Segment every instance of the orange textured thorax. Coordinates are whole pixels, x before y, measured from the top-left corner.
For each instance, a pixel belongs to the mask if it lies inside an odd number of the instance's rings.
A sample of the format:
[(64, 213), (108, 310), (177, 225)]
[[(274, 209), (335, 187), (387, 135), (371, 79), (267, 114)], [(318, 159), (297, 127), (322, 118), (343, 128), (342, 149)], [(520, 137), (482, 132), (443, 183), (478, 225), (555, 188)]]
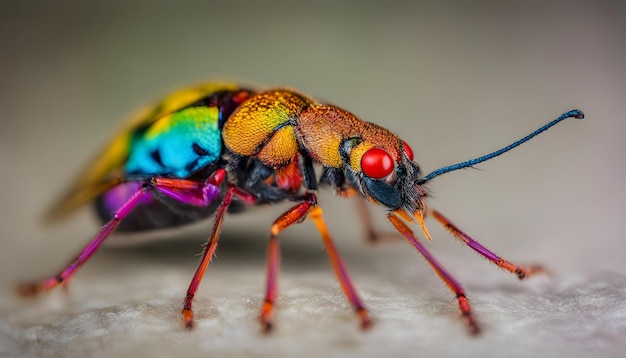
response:
[(290, 90), (271, 90), (256, 95), (247, 100), (232, 114), (223, 127), (222, 136), (227, 147), (239, 155), (255, 157), (269, 167), (276, 169), (285, 167), (294, 161), (301, 149), (306, 150), (313, 160), (325, 166), (337, 168), (344, 166), (340, 153), (340, 145), (345, 139), (358, 138), (359, 142), (350, 152), (350, 167), (356, 171), (361, 171), (361, 158), (368, 149), (378, 147), (385, 149), (397, 161), (401, 152), (401, 142), (396, 135), (380, 126), (361, 120), (349, 112), (331, 105), (321, 105), (306, 97)]
[(298, 150), (298, 145), (293, 126), (288, 123), (295, 120), (303, 109), (312, 104), (312, 101), (303, 96), (289, 90), (273, 90), (255, 95), (242, 104), (230, 117), (224, 125), (222, 135), (225, 145), (235, 153), (246, 156), (255, 156), (266, 165), (273, 168), (279, 168), (288, 164), (296, 157)]
[(400, 140), (395, 134), (377, 125), (361, 120), (349, 112), (334, 106), (326, 105), (317, 105), (309, 108), (300, 114), (296, 131), (303, 146), (315, 160), (325, 166), (338, 168), (343, 165), (339, 149), (342, 141), (351, 138), (358, 138), (362, 142), (354, 148), (350, 154), (350, 164), (353, 170), (360, 171), (360, 160), (364, 152), (373, 147), (379, 147), (385, 149), (396, 161), (400, 154)]

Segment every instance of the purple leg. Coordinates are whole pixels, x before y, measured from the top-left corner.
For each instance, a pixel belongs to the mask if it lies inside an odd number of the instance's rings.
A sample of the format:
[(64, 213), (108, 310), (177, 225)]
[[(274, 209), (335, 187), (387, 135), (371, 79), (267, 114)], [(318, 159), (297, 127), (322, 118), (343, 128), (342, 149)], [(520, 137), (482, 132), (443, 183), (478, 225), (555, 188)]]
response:
[(462, 315), (466, 320), (471, 333), (476, 335), (480, 331), (479, 327), (471, 311), (471, 307), (462, 287), (451, 274), (446, 271), (443, 267), (417, 238), (409, 227), (404, 223), (400, 217), (393, 213), (388, 214), (389, 220), (398, 231), (414, 248), (418, 250), (431, 266), (433, 269), (449, 288), (449, 289), (455, 293)]
[(516, 275), (519, 279), (523, 279), (535, 273), (544, 272), (543, 268), (537, 265), (523, 266), (514, 264), (500, 257), (473, 239), (453, 224), (449, 220), (436, 210), (430, 208), (429, 213), (459, 240), (463, 242), (475, 251), (498, 266)]
[[(138, 185), (139, 189), (134, 192), (115, 213), (112, 219), (103, 226), (98, 233), (77, 256), (70, 264), (56, 275), (37, 283), (30, 283), (19, 285), (18, 290), (21, 295), (28, 296), (34, 295), (42, 291), (49, 290), (61, 284), (67, 284), (76, 272), (95, 252), (123, 219), (139, 204), (145, 201), (146, 195), (153, 190), (157, 190), (175, 199), (194, 205), (207, 205), (219, 194), (217, 186), (209, 182), (198, 182), (189, 180), (160, 178), (152, 178)], [(129, 182), (124, 183), (126, 186)]]
[(19, 286), (19, 291), (22, 295), (27, 296), (33, 295), (45, 290), (49, 290), (57, 286), (62, 283), (66, 283), (72, 278), (75, 273), (93, 254), (116, 227), (132, 210), (151, 188), (145, 185), (135, 192), (118, 210), (114, 215), (112, 219), (103, 226), (96, 236), (78, 255), (69, 265), (55, 276), (34, 284), (24, 284)]
[(176, 179), (156, 178), (152, 180), (153, 186), (162, 193), (178, 201), (189, 204), (202, 207), (206, 206), (219, 196), (219, 187), (213, 183), (211, 178), (206, 182), (200, 182), (189, 180)]

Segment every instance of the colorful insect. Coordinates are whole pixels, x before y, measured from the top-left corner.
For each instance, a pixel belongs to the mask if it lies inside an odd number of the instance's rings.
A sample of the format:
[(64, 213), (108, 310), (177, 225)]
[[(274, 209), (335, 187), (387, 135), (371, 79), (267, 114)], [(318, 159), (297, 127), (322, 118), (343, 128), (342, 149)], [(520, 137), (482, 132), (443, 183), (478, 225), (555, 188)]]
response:
[(134, 232), (168, 228), (193, 222), (215, 214), (215, 221), (201, 260), (187, 291), (182, 311), (183, 326), (193, 327), (192, 304), (197, 288), (216, 249), (225, 214), (251, 206), (294, 200), (296, 204), (277, 218), (270, 229), (266, 290), (260, 315), (263, 331), (269, 331), (272, 326), (280, 257), (278, 234), (286, 228), (307, 218), (315, 223), (337, 277), (363, 328), (371, 325), (370, 317), (355, 288), (329, 234), (316, 195), (319, 186), (329, 187), (342, 197), (355, 195), (388, 209), (387, 218), (404, 238), (420, 252), (456, 297), (461, 313), (472, 333), (477, 333), (479, 328), (462, 287), (430, 253), (409, 228), (408, 223), (417, 222), (430, 240), (423, 218), (431, 215), (457, 238), (493, 263), (522, 279), (542, 269), (538, 267), (516, 265), (502, 258), (478, 243), (425, 203), (428, 193), (423, 185), (441, 174), (473, 166), (510, 150), (569, 117), (584, 118), (580, 110), (569, 111), (527, 136), (495, 152), (464, 162), (438, 169), (424, 176), (414, 161), (412, 149), (395, 134), (375, 124), (364, 121), (336, 106), (319, 103), (293, 90), (273, 89), (261, 92), (231, 84), (208, 84), (177, 91), (134, 117), (80, 176), (68, 192), (50, 211), (48, 219), (58, 219), (66, 216), (88, 202), (94, 202), (104, 226), (71, 263), (56, 275), (34, 284), (20, 285), (22, 295), (32, 295), (68, 282), (113, 231)]

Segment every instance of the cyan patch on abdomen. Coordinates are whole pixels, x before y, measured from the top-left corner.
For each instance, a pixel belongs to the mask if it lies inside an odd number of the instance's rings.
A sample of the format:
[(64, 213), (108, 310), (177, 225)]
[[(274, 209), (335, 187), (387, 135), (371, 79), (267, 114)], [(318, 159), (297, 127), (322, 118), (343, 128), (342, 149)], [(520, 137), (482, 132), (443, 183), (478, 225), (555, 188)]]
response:
[(201, 106), (187, 108), (163, 117), (154, 122), (148, 127), (136, 132), (132, 139), (130, 152), (125, 169), (127, 174), (165, 176), (183, 178), (208, 165), (219, 158), (222, 148), (222, 140), (218, 124), (219, 118), (217, 108)]

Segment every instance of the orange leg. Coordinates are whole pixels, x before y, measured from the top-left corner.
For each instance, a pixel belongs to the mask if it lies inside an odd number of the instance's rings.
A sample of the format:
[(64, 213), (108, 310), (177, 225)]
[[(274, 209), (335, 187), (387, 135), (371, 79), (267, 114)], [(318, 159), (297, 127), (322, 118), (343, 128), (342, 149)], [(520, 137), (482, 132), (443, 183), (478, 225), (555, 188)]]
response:
[(266, 293), (263, 305), (261, 309), (261, 313), (259, 318), (261, 323), (263, 332), (268, 333), (273, 327), (273, 321), (272, 317), (274, 309), (274, 306), (278, 291), (277, 286), (277, 279), (280, 263), (280, 246), (277, 237), (274, 233), (277, 224), (275, 223), (272, 227), (272, 233), (269, 240), (268, 249), (268, 260), (266, 284), (267, 284)]
[(472, 313), (470, 304), (462, 287), (451, 274), (446, 271), (443, 267), (426, 248), (415, 236), (411, 229), (404, 223), (400, 217), (393, 213), (389, 213), (388, 218), (401, 235), (406, 238), (413, 247), (418, 250), (431, 266), (433, 269), (455, 295), (459, 305), (460, 310), (467, 323), (471, 333), (476, 335), (480, 331), (479, 327)]
[(358, 315), (360, 322), (362, 328), (367, 328), (372, 324), (367, 311), (358, 295), (342, 260), (339, 255), (322, 217), (322, 209), (318, 206), (317, 199), (314, 193), (307, 193), (304, 197), (304, 201), (282, 214), (274, 223), (271, 229), (271, 233), (269, 245), (268, 256), (267, 289), (264, 303), (261, 310), (260, 318), (264, 331), (269, 331), (272, 327), (272, 315), (277, 294), (277, 279), (280, 257), (279, 245), (277, 237), (280, 232), (295, 223), (300, 222), (308, 213), (308, 218), (314, 221), (319, 232), (322, 237), (326, 251), (338, 279), (345, 294)]
[(357, 190), (349, 188), (346, 189), (337, 189), (336, 194), (344, 198), (354, 197), (358, 214), (367, 236), (367, 241), (373, 244), (390, 241), (396, 241), (400, 237), (395, 233), (379, 233), (374, 226), (368, 205), (367, 199), (361, 196)]
[(255, 199), (251, 194), (245, 192), (233, 185), (229, 185), (227, 191), (217, 211), (211, 234), (204, 249), (200, 263), (189, 285), (184, 302), (182, 313), (182, 318), (184, 326), (189, 329), (193, 327), (193, 315), (192, 304), (197, 290), (204, 274), (216, 250), (225, 214), (232, 200), (233, 194), (249, 203), (253, 203)]
[(399, 241), (400, 236), (393, 232), (386, 232), (382, 233), (376, 230), (372, 218), (368, 205), (368, 201), (360, 195), (350, 195), (358, 192), (353, 191), (348, 195), (342, 194), (343, 197), (353, 196), (356, 200), (357, 211), (363, 227), (365, 230), (367, 237), (367, 242), (373, 244)]
[(514, 264), (500, 257), (470, 237), (453, 224), (439, 212), (433, 209), (429, 209), (429, 213), (459, 240), (463, 242), (475, 251), (489, 260), (498, 266), (512, 273), (516, 274), (519, 279), (523, 279), (533, 274), (544, 271), (544, 269), (538, 265), (524, 266)]
[(272, 328), (272, 316), (278, 289), (277, 285), (277, 281), (280, 263), (280, 244), (277, 237), (280, 232), (305, 217), (309, 211), (312, 205), (310, 201), (306, 201), (291, 208), (276, 219), (273, 224), (270, 231), (270, 237), (268, 245), (268, 261), (266, 283), (266, 293), (264, 302), (261, 310), (260, 319), (263, 331), (268, 333)]
[(345, 294), (353, 307), (361, 322), (361, 326), (364, 330), (372, 324), (367, 311), (359, 297), (353, 285), (346, 268), (335, 246), (323, 219), (323, 215), (322, 210), (319, 206), (315, 206), (310, 213), (310, 217), (315, 223), (324, 243), (327, 255), (328, 255), (337, 277)]

